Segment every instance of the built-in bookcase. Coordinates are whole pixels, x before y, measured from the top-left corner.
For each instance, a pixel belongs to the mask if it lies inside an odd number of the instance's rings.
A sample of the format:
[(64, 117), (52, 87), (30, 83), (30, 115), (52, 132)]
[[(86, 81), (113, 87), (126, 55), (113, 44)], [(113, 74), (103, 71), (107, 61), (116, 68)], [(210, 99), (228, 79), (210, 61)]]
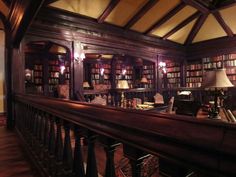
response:
[(186, 87), (201, 87), (202, 81), (203, 71), (201, 59), (199, 63), (199, 60), (195, 61), (187, 62), (186, 69)]
[[(181, 67), (179, 62), (172, 61), (168, 61), (166, 64), (167, 76), (167, 88), (169, 89), (173, 88), (177, 88), (181, 86)], [(164, 88), (164, 84), (162, 87)]]

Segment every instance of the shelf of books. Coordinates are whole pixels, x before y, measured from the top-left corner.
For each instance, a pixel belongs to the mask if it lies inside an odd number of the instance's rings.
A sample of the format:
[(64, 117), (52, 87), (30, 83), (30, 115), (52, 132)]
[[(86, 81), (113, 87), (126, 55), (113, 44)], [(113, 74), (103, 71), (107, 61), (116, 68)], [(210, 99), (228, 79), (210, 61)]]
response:
[(34, 77), (33, 81), (35, 86), (36, 91), (40, 93), (43, 92), (43, 67), (42, 63), (38, 62), (36, 62), (33, 67), (33, 79)]
[(228, 77), (233, 84), (236, 85), (236, 53), (234, 53), (232, 54), (224, 55), (224, 67), (226, 68), (226, 72)]
[(131, 65), (127, 65), (129, 64), (124, 65), (123, 63), (119, 62), (116, 65), (115, 70), (116, 86), (118, 82), (118, 80), (127, 80), (129, 85), (129, 88), (133, 88), (133, 80), (134, 82), (133, 73), (133, 66)]
[(203, 75), (202, 64), (201, 59), (199, 63), (199, 61), (192, 61), (187, 63), (186, 68), (186, 87), (190, 87), (191, 88), (196, 87), (194, 88), (199, 87), (201, 87), (202, 83)]
[[(173, 88), (177, 88), (181, 86), (181, 80), (180, 67), (180, 63), (172, 61), (168, 61), (166, 64), (167, 74), (167, 88), (169, 89)], [(164, 88), (164, 85), (161, 86)]]
[(111, 65), (109, 64), (104, 63), (102, 64), (95, 63), (91, 64), (91, 80), (92, 84), (95, 89), (100, 85), (101, 86), (102, 84), (104, 88), (102, 89), (110, 89), (111, 87), (110, 74), (111, 76)]
[(142, 73), (144, 77), (146, 77), (148, 81), (147, 85), (146, 83), (145, 86), (147, 88), (154, 88), (154, 72), (155, 74), (154, 69), (154, 64), (150, 65), (143, 65), (143, 73)]

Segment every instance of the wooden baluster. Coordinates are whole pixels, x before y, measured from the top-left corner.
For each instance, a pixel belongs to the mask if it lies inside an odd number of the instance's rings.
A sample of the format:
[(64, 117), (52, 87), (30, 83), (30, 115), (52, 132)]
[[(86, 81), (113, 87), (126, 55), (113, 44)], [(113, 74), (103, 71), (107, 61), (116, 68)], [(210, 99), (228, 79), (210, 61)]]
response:
[(70, 124), (68, 122), (64, 122), (64, 126), (65, 136), (64, 142), (63, 157), (64, 174), (66, 176), (70, 176), (72, 172), (73, 161), (72, 156), (72, 151), (70, 135)]
[(79, 128), (78, 126), (75, 126), (74, 130), (75, 140), (74, 156), (73, 171), (74, 177), (85, 177), (84, 167), (83, 160), (81, 145), (81, 141), (80, 141), (82, 136), (82, 132)]
[(115, 172), (114, 157), (114, 153), (117, 146), (121, 144), (119, 142), (118, 144), (115, 140), (108, 138), (104, 137), (103, 136), (100, 140), (104, 147), (104, 149), (106, 153), (106, 164), (105, 173), (105, 177), (116, 177)]
[(44, 164), (43, 162), (44, 167), (47, 167), (47, 165), (49, 161), (48, 158), (49, 160), (48, 156), (49, 144), (49, 118), (48, 114), (44, 113), (44, 121), (45, 119), (44, 126), (43, 141), (43, 150)]
[(124, 155), (128, 158), (129, 158), (132, 170), (132, 177), (141, 177), (141, 166), (144, 158), (148, 157), (149, 155), (139, 150), (128, 145), (125, 145), (124, 143)]
[(56, 118), (56, 145), (55, 149), (56, 165), (56, 171), (55, 175), (57, 176), (61, 176), (62, 174), (62, 170), (61, 172), (62, 167), (63, 163), (62, 165), (63, 155), (63, 149), (62, 134), (62, 130), (61, 132), (62, 127), (62, 123), (60, 119), (61, 118)]
[(94, 144), (96, 139), (96, 135), (95, 135), (90, 132), (88, 132), (88, 149), (87, 164), (86, 173), (86, 177), (98, 177), (98, 173), (97, 169), (96, 158), (94, 148)]
[(49, 154), (49, 159), (48, 164), (49, 172), (52, 176), (53, 173), (54, 163), (55, 143), (55, 131), (54, 122), (54, 118), (52, 115), (50, 118), (50, 126), (49, 137), (49, 141), (48, 145), (50, 146), (48, 148), (49, 152), (48, 150)]

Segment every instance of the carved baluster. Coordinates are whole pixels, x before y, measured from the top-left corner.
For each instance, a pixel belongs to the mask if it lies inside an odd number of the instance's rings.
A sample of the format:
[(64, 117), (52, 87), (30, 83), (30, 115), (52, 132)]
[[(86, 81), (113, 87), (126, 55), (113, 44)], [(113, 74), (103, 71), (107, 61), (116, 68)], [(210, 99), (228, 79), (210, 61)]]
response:
[(81, 146), (81, 142), (80, 139), (81, 141), (82, 131), (77, 127), (79, 126), (75, 126), (74, 131), (75, 137), (75, 141), (74, 156), (73, 171), (74, 177), (85, 177), (84, 167), (83, 163), (83, 159)]
[(70, 176), (72, 172), (73, 161), (72, 158), (72, 149), (71, 145), (70, 130), (70, 124), (68, 122), (64, 122), (64, 126), (65, 136), (64, 143), (63, 156), (63, 160), (64, 172), (65, 176)]
[(98, 173), (97, 169), (96, 158), (94, 148), (94, 144), (96, 139), (96, 135), (93, 135), (90, 131), (88, 134), (88, 151), (87, 164), (86, 173), (86, 177), (98, 177)]
[(44, 164), (43, 163), (44, 167), (47, 167), (48, 162), (49, 160), (48, 161), (49, 157), (48, 159), (49, 155), (48, 157), (49, 152), (48, 154), (49, 146), (49, 129), (50, 131), (49, 126), (49, 118), (48, 114), (45, 113), (44, 116), (44, 121), (45, 119), (44, 126), (43, 141), (43, 150)]
[(106, 162), (105, 177), (114, 177), (116, 176), (115, 173), (114, 156), (114, 153), (116, 149), (116, 147), (121, 143), (118, 143), (114, 140), (109, 138), (103, 137), (101, 139), (101, 143), (103, 144), (105, 152), (106, 152)]
[(61, 127), (62, 129), (62, 123), (60, 119), (58, 117), (56, 120), (56, 145), (55, 149), (56, 165), (56, 174), (54, 175), (59, 176), (62, 174), (61, 171), (62, 167), (63, 153), (63, 149), (62, 134)]
[(55, 132), (54, 121), (54, 117), (50, 117), (50, 126), (49, 137), (49, 141), (48, 145), (50, 146), (48, 148), (49, 152), (48, 150), (49, 154), (49, 159), (48, 164), (49, 172), (52, 176), (53, 173), (54, 163), (55, 143)]
[(130, 146), (124, 144), (124, 155), (128, 158), (129, 158), (132, 170), (132, 177), (141, 177), (141, 166), (144, 158), (148, 157), (149, 155), (137, 149)]

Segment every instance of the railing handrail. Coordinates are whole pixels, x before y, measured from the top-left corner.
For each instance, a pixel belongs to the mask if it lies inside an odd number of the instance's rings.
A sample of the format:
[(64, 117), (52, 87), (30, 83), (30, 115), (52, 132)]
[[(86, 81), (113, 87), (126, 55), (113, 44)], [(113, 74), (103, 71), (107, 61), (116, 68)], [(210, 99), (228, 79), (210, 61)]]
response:
[(15, 101), (22, 102), (35, 107), (40, 110), (44, 111), (81, 126), (90, 129), (96, 133), (110, 137), (137, 148), (152, 154), (168, 158), (177, 162), (206, 170), (210, 170), (225, 174), (236, 174), (234, 169), (236, 156), (236, 145), (235, 141), (236, 133), (236, 125), (225, 123), (219, 121), (192, 119), (186, 116), (179, 116), (163, 114), (156, 114), (143, 111), (119, 109), (110, 107), (72, 101), (63, 101), (59, 99), (48, 98), (40, 96), (31, 95), (17, 94), (15, 97)]

